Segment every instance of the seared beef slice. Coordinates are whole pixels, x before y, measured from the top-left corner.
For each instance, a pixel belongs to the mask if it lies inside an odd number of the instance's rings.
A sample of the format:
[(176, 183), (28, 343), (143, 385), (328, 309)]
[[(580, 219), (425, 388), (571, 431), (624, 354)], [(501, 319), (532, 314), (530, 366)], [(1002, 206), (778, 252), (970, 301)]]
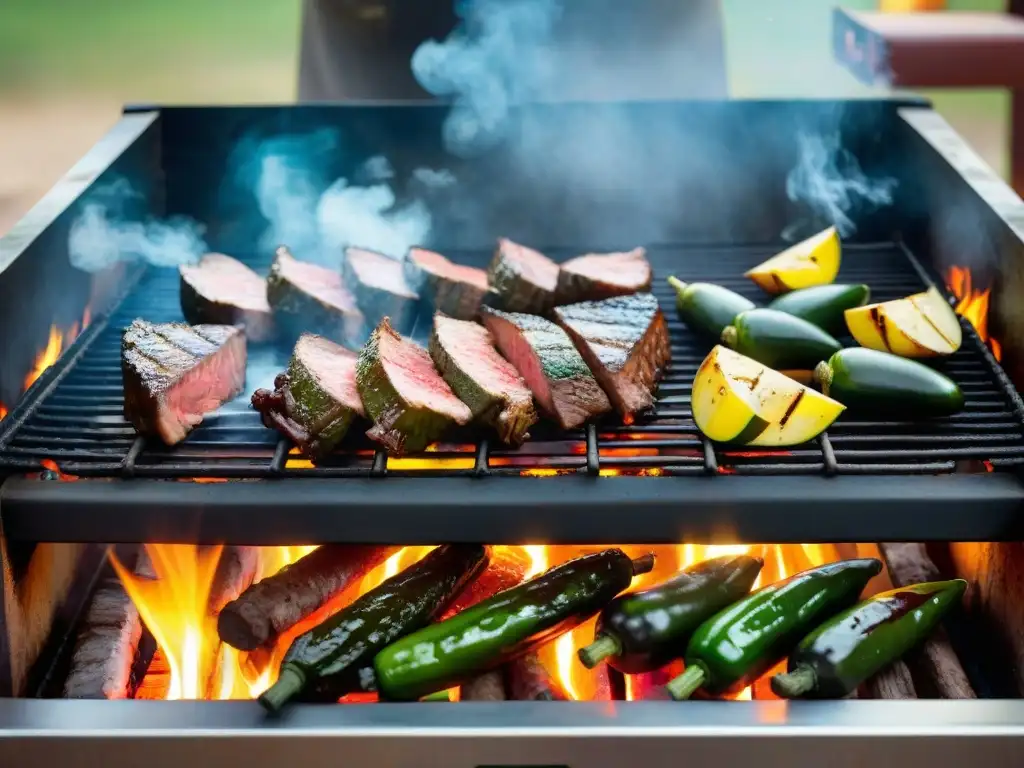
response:
[(203, 256), (198, 264), (180, 266), (180, 302), (185, 319), (192, 324), (206, 323), (243, 326), (248, 340), (258, 342), (269, 340), (273, 333), (273, 315), (267, 299), (266, 281), (243, 263), (223, 254), (210, 253)]
[(486, 303), (505, 311), (544, 314), (554, 305), (559, 272), (559, 266), (539, 252), (502, 238), (488, 270), (488, 277), (491, 293)]
[(652, 282), (652, 271), (644, 248), (636, 248), (629, 252), (585, 255), (566, 261), (560, 266), (556, 296), (557, 305), (588, 301), (592, 301), (649, 290)]
[(503, 356), (513, 364), (529, 386), (543, 411), (565, 429), (576, 428), (590, 418), (611, 410), (610, 402), (565, 331), (557, 325), (543, 318), (528, 314), (506, 313), (484, 307), (482, 312), (486, 324)]
[(531, 392), (512, 364), (502, 357), (494, 347), (491, 335), (485, 328), (474, 322), (458, 320), (439, 313), (434, 316), (434, 329), (430, 340), (429, 351), (438, 370), (457, 396), (470, 407), (474, 417), (494, 427), (503, 442), (519, 446), (527, 436), (527, 431), (537, 420)]
[(470, 409), (457, 398), (435, 369), (429, 354), (415, 343), (400, 336), (392, 327), (388, 318), (384, 318), (372, 334), (359, 356), (356, 377), (359, 393), (367, 415), (375, 424), (367, 433), (370, 438), (384, 445), (394, 454), (418, 452), (437, 439), (453, 424), (464, 425), (473, 418)]
[(317, 458), (327, 455), (343, 439), (355, 417), (364, 415), (356, 384), (357, 354), (325, 338), (305, 333), (296, 344), (288, 371), (275, 379), (275, 390), (259, 389), (252, 395), (252, 406), (261, 413), (264, 425), (277, 429), (287, 436), (308, 455)]
[(647, 292), (592, 302), (585, 302), (557, 308), (553, 311), (557, 321), (568, 333), (619, 413), (628, 416), (652, 406), (657, 381), (671, 357), (670, 341), (666, 322), (655, 297)]
[(460, 320), (472, 320), (476, 318), (482, 301), (488, 290), (487, 273), (481, 269), (455, 264), (439, 253), (420, 248), (414, 248), (409, 251), (405, 264), (406, 277), (410, 286), (429, 302), (430, 309)]
[(407, 285), (403, 263), (382, 254), (360, 248), (350, 247), (345, 251), (344, 273), (346, 282), (354, 293), (358, 305), (370, 325), (376, 325), (383, 317), (389, 317), (394, 328), (401, 333), (411, 332), (416, 318), (419, 296)]
[(136, 319), (124, 333), (122, 341), (122, 364), (125, 415), (140, 434), (157, 435), (169, 446), (178, 443), (201, 421), (203, 416), (239, 394), (244, 386), (246, 361), (246, 338), (239, 327), (215, 325), (154, 324)]
[(284, 246), (277, 249), (267, 282), (267, 297), (279, 326), (290, 339), (297, 339), (304, 332), (315, 333), (355, 349), (359, 348), (365, 339), (364, 319), (356, 304), (355, 298), (345, 285), (339, 272), (294, 258)]

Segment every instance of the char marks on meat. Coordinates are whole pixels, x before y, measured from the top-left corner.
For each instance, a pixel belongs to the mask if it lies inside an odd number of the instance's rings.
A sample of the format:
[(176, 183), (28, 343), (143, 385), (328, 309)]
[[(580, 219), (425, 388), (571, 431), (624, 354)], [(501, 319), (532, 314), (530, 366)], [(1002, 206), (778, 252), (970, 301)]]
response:
[(366, 330), (363, 316), (357, 306), (355, 298), (346, 286), (339, 272), (297, 259), (283, 246), (277, 249), (267, 282), (267, 298), (273, 310), (277, 324), (290, 340), (296, 340), (305, 332), (314, 333), (355, 349), (359, 348), (365, 339)]
[(651, 293), (640, 293), (593, 302), (584, 302), (556, 308), (554, 314), (557, 321), (567, 332), (619, 413), (627, 417), (653, 405), (656, 384), (672, 355), (667, 325), (656, 298)]
[(484, 307), (482, 313), (486, 324), (503, 356), (513, 364), (529, 386), (542, 410), (564, 429), (574, 429), (590, 418), (611, 411), (611, 404), (592, 373), (566, 333), (561, 327), (543, 318), (527, 314), (501, 312)]
[(357, 304), (370, 325), (376, 325), (383, 317), (389, 317), (394, 328), (401, 333), (411, 332), (416, 319), (419, 298), (406, 281), (405, 270), (402, 262), (379, 253), (361, 248), (350, 247), (345, 250), (344, 270), (345, 280), (355, 294)]
[(385, 317), (371, 335), (359, 356), (356, 375), (359, 392), (367, 415), (375, 424), (366, 434), (394, 454), (419, 452), (438, 439), (450, 425), (466, 425), (472, 419), (472, 412), (455, 394), (436, 370), (427, 351), (413, 342), (400, 336)]
[(481, 304), (489, 289), (487, 274), (483, 269), (455, 264), (439, 253), (420, 248), (411, 248), (405, 263), (406, 277), (410, 286), (428, 303), (430, 309), (460, 320), (472, 320), (476, 318)]
[(571, 259), (560, 265), (556, 295), (556, 303), (560, 305), (588, 301), (593, 301), (650, 290), (652, 280), (652, 271), (644, 248), (636, 248), (630, 251), (602, 254), (588, 254)]
[(554, 305), (559, 273), (559, 266), (542, 253), (503, 238), (498, 241), (498, 246), (487, 273), (490, 291), (485, 304), (509, 312), (544, 314)]
[(203, 415), (215, 410), (241, 392), (244, 385), (247, 354), (245, 335), (240, 327), (217, 325), (154, 324), (136, 319), (125, 331), (122, 340), (122, 366), (125, 416), (141, 434), (159, 436), (168, 446), (180, 442), (202, 419)]
[(272, 311), (267, 299), (267, 282), (242, 262), (220, 253), (207, 253), (197, 264), (180, 266), (180, 302), (185, 319), (192, 324), (243, 325), (248, 340), (255, 342), (268, 341), (273, 335), (274, 325)]
[(453, 319), (438, 312), (434, 319), (434, 327), (429, 346), (430, 354), (438, 370), (460, 400), (470, 407), (474, 417), (494, 427), (502, 441), (514, 445), (520, 445), (528, 436), (527, 431), (537, 420), (530, 389), (511, 363), (501, 356), (494, 347), (491, 335), (485, 328), (474, 322)]
[(296, 345), (287, 371), (275, 378), (275, 390), (259, 389), (252, 395), (252, 406), (260, 412), (264, 424), (285, 434), (308, 456), (319, 459), (332, 451), (347, 433), (355, 417), (365, 415), (356, 384), (357, 354), (325, 338), (311, 334), (303, 334)]

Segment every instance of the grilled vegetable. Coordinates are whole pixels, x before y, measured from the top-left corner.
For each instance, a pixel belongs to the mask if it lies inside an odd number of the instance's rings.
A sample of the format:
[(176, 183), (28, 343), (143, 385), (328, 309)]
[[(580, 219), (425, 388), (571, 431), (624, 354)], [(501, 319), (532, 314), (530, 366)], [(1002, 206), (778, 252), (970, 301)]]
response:
[(457, 398), (435, 369), (429, 354), (415, 343), (399, 336), (385, 316), (359, 355), (356, 371), (356, 381), (366, 414), (375, 422), (366, 435), (384, 445), (394, 454), (421, 451), (453, 424), (464, 425), (473, 417), (470, 409)]
[(267, 427), (276, 429), (288, 437), (307, 455), (316, 458), (329, 454), (344, 437), (355, 418), (365, 415), (356, 385), (356, 365), (358, 357), (355, 353), (325, 338), (304, 333), (295, 346), (287, 373), (281, 374), (274, 379), (275, 390), (257, 389), (250, 400)]
[(967, 581), (959, 580), (924, 583), (895, 589), (878, 594), (838, 615), (809, 634), (789, 656), (788, 671), (771, 678), (771, 689), (783, 698), (842, 698), (853, 692), (860, 684), (900, 658), (929, 635), (948, 611), (959, 603), (967, 585)]
[(415, 700), (426, 694), (460, 684), (484, 672), (528, 653), (593, 616), (620, 592), (628, 587), (634, 575), (649, 571), (653, 566), (653, 555), (632, 560), (619, 549), (609, 549), (564, 563), (510, 590), (506, 590), (447, 620), (425, 628), (394, 643), (379, 653), (374, 662), (378, 689), (383, 697), (395, 700)]
[(586, 301), (594, 301), (650, 290), (652, 271), (644, 248), (636, 248), (631, 251), (601, 254), (587, 254), (568, 260), (560, 265), (556, 291), (556, 304), (568, 304)]
[(951, 354), (960, 348), (962, 341), (962, 329), (957, 315), (941, 293), (933, 287), (926, 291), (906, 298), (849, 309), (845, 313), (846, 324), (851, 334), (863, 347), (913, 358), (942, 356)]
[(779, 294), (808, 287), (832, 283), (838, 274), (841, 257), (840, 241), (835, 228), (831, 227), (795, 245), (744, 273), (769, 294)]
[(844, 314), (846, 310), (862, 306), (870, 299), (870, 288), (863, 284), (831, 284), (812, 287), (794, 291), (778, 297), (769, 304), (769, 308), (795, 316), (813, 324), (833, 335), (845, 333), (846, 328)]
[(676, 306), (680, 319), (693, 331), (718, 340), (726, 326), (730, 325), (738, 314), (756, 308), (753, 302), (726, 288), (711, 283), (685, 283), (674, 277), (669, 277), (668, 282), (677, 291)]
[(266, 281), (246, 265), (224, 254), (208, 253), (196, 265), (180, 265), (180, 299), (183, 315), (191, 325), (206, 323), (230, 325), (243, 325), (248, 340), (255, 342), (267, 341), (272, 337), (274, 329), (273, 316), (267, 298)]
[(752, 309), (737, 315), (732, 324), (723, 330), (721, 339), (724, 344), (742, 354), (777, 370), (813, 370), (815, 366), (841, 349), (840, 343), (816, 325), (795, 316), (772, 309)]
[(560, 267), (542, 253), (502, 238), (488, 269), (488, 280), (491, 291), (484, 302), (503, 311), (541, 314), (546, 312), (554, 305)]
[(485, 545), (441, 545), (413, 565), (362, 595), (349, 605), (294, 641), (284, 657), (277, 682), (259, 697), (260, 703), (271, 712), (277, 712), (287, 702), (297, 696), (320, 701), (333, 701), (345, 694), (366, 688), (366, 678), (372, 679), (368, 669), (376, 653), (391, 642), (424, 626), (440, 614), (461, 590), (486, 567), (489, 553)]
[(875, 559), (859, 559), (832, 563), (802, 572), (761, 589), (717, 614), (699, 627), (687, 646), (685, 655), (686, 671), (666, 685), (670, 695), (676, 700), (687, 699), (699, 688), (712, 695), (740, 691), (777, 663), (811, 630), (823, 621), (853, 604), (870, 579), (881, 571), (881, 562)]
[(708, 618), (748, 593), (763, 565), (763, 559), (746, 556), (725, 556), (692, 565), (671, 579), (648, 589), (619, 596), (602, 611), (595, 632), (595, 640), (577, 653), (586, 668), (593, 668), (605, 658), (613, 668), (627, 674), (635, 674), (658, 669), (681, 655), (691, 634)]
[(824, 393), (837, 399), (852, 410), (907, 419), (947, 416), (959, 412), (964, 406), (964, 397), (957, 384), (942, 374), (920, 363), (883, 352), (862, 348), (850, 348), (839, 351), (815, 369), (814, 377)]
[(843, 410), (845, 406), (757, 362), (721, 346), (716, 346), (702, 363), (695, 376), (691, 392), (691, 400), (695, 423), (710, 440), (760, 446), (784, 446), (800, 444), (812, 439), (828, 428)]

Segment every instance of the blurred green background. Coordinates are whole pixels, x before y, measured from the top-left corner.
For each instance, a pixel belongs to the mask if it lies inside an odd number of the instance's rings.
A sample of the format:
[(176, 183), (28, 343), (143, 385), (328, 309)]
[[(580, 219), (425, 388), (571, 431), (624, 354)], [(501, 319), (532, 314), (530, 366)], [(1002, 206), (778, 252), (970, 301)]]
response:
[[(163, 103), (287, 102), (295, 98), (300, 14), (300, 0), (0, 0), (0, 234), (22, 215), (46, 189), (116, 121), (122, 103), (132, 101)], [(734, 96), (783, 96), (797, 94), (848, 96), (869, 91), (832, 61), (830, 27), (834, 0), (723, 0), (730, 84)], [(1000, 92), (928, 92), (939, 108), (999, 172), (1004, 172), (1008, 98)], [(950, 10), (1001, 10), (1003, 0), (949, 0)], [(846, 0), (842, 6), (859, 9), (875, 8), (874, 0)]]

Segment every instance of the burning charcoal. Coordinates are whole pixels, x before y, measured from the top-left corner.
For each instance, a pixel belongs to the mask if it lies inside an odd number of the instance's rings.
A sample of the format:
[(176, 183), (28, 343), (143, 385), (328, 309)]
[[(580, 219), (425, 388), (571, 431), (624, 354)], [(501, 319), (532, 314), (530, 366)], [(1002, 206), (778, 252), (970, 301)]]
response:
[(556, 305), (598, 300), (650, 290), (652, 279), (652, 271), (644, 248), (636, 248), (628, 252), (601, 254), (588, 254), (571, 259), (561, 264), (556, 292)]
[(473, 418), (470, 409), (453, 394), (449, 386), (436, 371), (427, 351), (396, 333), (386, 316), (374, 331), (359, 356), (356, 375), (359, 392), (367, 415), (375, 422), (366, 435), (384, 445), (393, 453), (418, 452), (437, 439), (452, 424), (465, 425)]
[(503, 677), (500, 671), (496, 670), (484, 673), (462, 685), (460, 697), (462, 701), (502, 701), (507, 699), (506, 691)]
[(565, 429), (577, 428), (589, 418), (611, 411), (611, 404), (565, 331), (558, 326), (542, 318), (527, 314), (509, 313), (483, 308), (484, 320), (504, 357), (513, 364), (526, 381), (543, 411)]
[(490, 333), (477, 323), (453, 319), (439, 313), (434, 317), (434, 329), (429, 346), (430, 354), (438, 370), (460, 400), (469, 406), (474, 417), (494, 427), (502, 441), (514, 445), (520, 445), (528, 436), (527, 431), (537, 420), (531, 392), (512, 364), (503, 358), (494, 347)]
[(246, 361), (246, 338), (241, 329), (233, 326), (207, 325), (190, 326), (174, 323), (154, 325), (143, 320), (135, 320), (125, 332), (122, 341), (122, 364), (125, 416), (141, 434), (159, 436), (168, 446), (180, 442), (201, 421), (203, 416), (239, 394), (244, 386)]
[(506, 311), (542, 314), (554, 306), (559, 273), (559, 266), (539, 252), (502, 238), (488, 270), (488, 280), (492, 292), (486, 300), (489, 305)]
[(400, 333), (410, 333), (415, 322), (419, 298), (406, 282), (402, 262), (366, 249), (348, 247), (345, 253), (344, 271), (345, 279), (355, 295), (357, 304), (370, 324), (376, 324), (384, 317), (390, 317), (393, 324)]
[(355, 417), (365, 415), (356, 385), (357, 354), (324, 338), (310, 334), (303, 334), (295, 346), (287, 373), (279, 375), (275, 381), (275, 390), (259, 389), (252, 395), (252, 405), (261, 415), (265, 426), (277, 429), (289, 438), (307, 455), (318, 458), (330, 453), (344, 437)]
[(443, 615), (442, 619), (447, 619), (500, 592), (518, 585), (525, 577), (530, 565), (528, 558), (517, 549), (499, 548), (492, 557), (488, 566), (481, 575), (471, 582)]
[(284, 246), (277, 249), (267, 282), (267, 297), (278, 325), (289, 338), (296, 339), (304, 332), (315, 333), (355, 349), (361, 345), (365, 337), (365, 326), (363, 316), (357, 307), (355, 298), (345, 285), (339, 273), (327, 268), (295, 259)]
[(409, 285), (430, 303), (430, 309), (460, 320), (472, 320), (476, 318), (482, 301), (488, 290), (487, 273), (481, 269), (455, 264), (440, 254), (420, 248), (412, 248), (405, 261), (405, 272)]
[(180, 266), (180, 299), (183, 314), (190, 324), (204, 324), (243, 325), (248, 339), (255, 342), (267, 341), (273, 334), (273, 315), (266, 296), (267, 289), (265, 280), (243, 263), (223, 254), (209, 252), (197, 264)]
[(567, 332), (619, 413), (626, 417), (651, 406), (654, 401), (654, 390), (664, 368), (671, 359), (671, 348), (667, 325), (656, 298), (650, 292), (558, 307), (554, 311), (556, 320)]
[(254, 584), (243, 592), (239, 598), (227, 604), (219, 614), (217, 624), (219, 635), (222, 641), (239, 650), (251, 651), (274, 642), (279, 635), (313, 613), (330, 600), (355, 583), (390, 556), (395, 548), (365, 545), (323, 545), (277, 573)]
[(536, 654), (531, 653), (506, 664), (504, 668), (506, 686), (512, 700), (533, 701), (564, 701), (568, 698), (561, 686), (548, 671)]
[(898, 660), (864, 683), (871, 698), (897, 700), (918, 698), (910, 672), (906, 664), (902, 660)]

